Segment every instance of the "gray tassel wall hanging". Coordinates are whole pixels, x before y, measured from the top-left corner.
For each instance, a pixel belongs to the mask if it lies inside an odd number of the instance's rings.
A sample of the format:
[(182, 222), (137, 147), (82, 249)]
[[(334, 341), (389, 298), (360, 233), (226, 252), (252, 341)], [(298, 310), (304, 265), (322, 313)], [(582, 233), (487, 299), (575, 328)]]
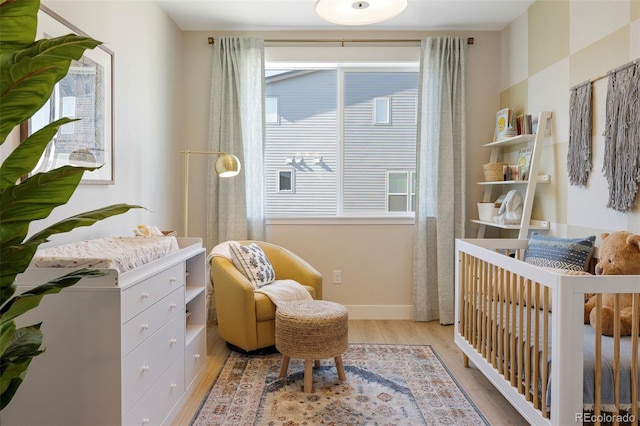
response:
[(605, 138), (605, 152), (603, 166), (603, 172), (608, 182), (609, 190), (609, 198), (607, 207), (623, 212), (630, 211), (634, 206), (640, 179), (640, 63), (630, 63), (613, 72), (609, 76), (606, 104), (606, 117), (605, 130), (603, 134)]
[(567, 159), (567, 166), (569, 181), (571, 185), (582, 187), (586, 185), (592, 168), (592, 88), (591, 81), (587, 81), (571, 89), (570, 100), (570, 124), (569, 141)]

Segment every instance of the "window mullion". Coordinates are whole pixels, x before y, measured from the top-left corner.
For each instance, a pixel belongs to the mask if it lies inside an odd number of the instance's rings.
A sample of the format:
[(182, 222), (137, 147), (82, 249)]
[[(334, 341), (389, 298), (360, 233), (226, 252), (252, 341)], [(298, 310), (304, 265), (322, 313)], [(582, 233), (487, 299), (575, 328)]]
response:
[(337, 83), (337, 122), (337, 154), (339, 171), (337, 179), (337, 207), (338, 215), (342, 216), (344, 213), (344, 191), (343, 187), (344, 177), (344, 70), (339, 66), (336, 75), (338, 80)]

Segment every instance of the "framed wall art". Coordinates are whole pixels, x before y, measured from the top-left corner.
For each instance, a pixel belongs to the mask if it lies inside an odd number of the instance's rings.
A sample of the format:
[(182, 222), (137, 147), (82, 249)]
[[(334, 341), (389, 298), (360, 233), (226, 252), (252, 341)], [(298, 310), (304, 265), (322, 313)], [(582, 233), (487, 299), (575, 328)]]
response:
[[(72, 61), (67, 75), (57, 83), (50, 99), (37, 113), (21, 126), (21, 140), (53, 121), (63, 117), (77, 118), (78, 120), (60, 127), (35, 168), (31, 173), (45, 172), (65, 165), (88, 166), (102, 166), (98, 169), (85, 173), (81, 182), (87, 184), (114, 184), (113, 107), (113, 87), (114, 53), (102, 45), (85, 52), (84, 56), (78, 61)], [(84, 36), (89, 36), (42, 4), (38, 13), (38, 25), (36, 39), (50, 38), (73, 33)]]

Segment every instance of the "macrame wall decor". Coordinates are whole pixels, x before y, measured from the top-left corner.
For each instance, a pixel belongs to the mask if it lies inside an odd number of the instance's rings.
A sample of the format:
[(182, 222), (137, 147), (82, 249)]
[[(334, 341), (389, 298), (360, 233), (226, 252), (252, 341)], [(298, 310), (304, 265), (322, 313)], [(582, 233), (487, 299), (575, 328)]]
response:
[(576, 186), (585, 186), (589, 177), (592, 167), (592, 88), (591, 81), (587, 81), (572, 88), (570, 96), (570, 128), (567, 161), (568, 176), (570, 184)]
[(634, 205), (640, 179), (640, 61), (635, 61), (613, 71), (609, 76), (606, 104), (606, 117), (605, 130), (603, 134), (605, 138), (605, 152), (603, 166), (603, 171), (609, 185), (609, 199), (607, 207), (623, 212), (630, 211)]

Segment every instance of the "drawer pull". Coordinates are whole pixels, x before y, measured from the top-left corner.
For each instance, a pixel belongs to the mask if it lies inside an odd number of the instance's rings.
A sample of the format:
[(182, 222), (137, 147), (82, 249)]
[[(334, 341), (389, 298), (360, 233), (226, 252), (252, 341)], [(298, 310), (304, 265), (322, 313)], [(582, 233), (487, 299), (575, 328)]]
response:
[(142, 294), (141, 292), (141, 297), (142, 299), (146, 299), (150, 297), (150, 294), (147, 292), (143, 292)]
[(197, 359), (201, 358), (200, 357), (200, 355), (201, 354), (198, 353), (194, 354), (194, 358)]
[(143, 373), (144, 372), (151, 370), (149, 369), (151, 368), (147, 365), (143, 365), (141, 369)]
[(171, 389), (173, 389), (177, 388), (177, 384), (173, 383), (170, 385)]
[(172, 276), (169, 281), (171, 282), (169, 283), (173, 283), (177, 281), (177, 278)]
[(141, 328), (142, 330), (146, 330), (149, 329), (149, 324), (145, 324), (147, 323), (143, 324), (142, 324)]
[(148, 424), (150, 423), (150, 419), (148, 418), (143, 418), (142, 423), (144, 424)]
[(169, 305), (170, 309), (174, 309), (178, 306), (177, 305), (176, 303), (172, 303)]
[(170, 341), (171, 346), (172, 345), (177, 343), (177, 339), (176, 338), (172, 338)]

